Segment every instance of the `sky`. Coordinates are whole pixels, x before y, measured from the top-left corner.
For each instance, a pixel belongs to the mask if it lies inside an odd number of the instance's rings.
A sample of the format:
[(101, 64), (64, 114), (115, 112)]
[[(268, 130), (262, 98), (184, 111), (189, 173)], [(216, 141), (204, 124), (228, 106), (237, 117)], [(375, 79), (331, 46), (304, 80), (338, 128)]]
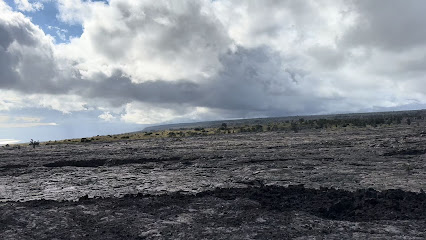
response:
[(426, 108), (426, 14), (426, 1), (420, 0), (399, 1), (325, 0), (321, 1), (307, 0), (180, 0), (135, 1), (131, 0), (87, 1), (80, 0), (0, 0), (0, 144), (28, 141), (32, 138), (43, 141), (136, 131), (155, 124), (227, 119), (356, 112), (385, 111)]

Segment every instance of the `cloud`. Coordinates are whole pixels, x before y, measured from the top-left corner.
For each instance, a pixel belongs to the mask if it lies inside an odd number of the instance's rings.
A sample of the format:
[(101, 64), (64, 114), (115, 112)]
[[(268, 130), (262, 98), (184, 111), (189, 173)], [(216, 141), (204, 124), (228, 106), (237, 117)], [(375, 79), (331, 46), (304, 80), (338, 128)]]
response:
[(66, 37), (67, 39), (66, 33), (67, 35), (68, 31), (67, 29), (63, 29), (55, 26), (49, 26), (51, 25), (47, 26), (47, 28), (51, 30), (55, 30), (57, 36), (63, 41), (67, 40)]
[(42, 126), (57, 126), (57, 124), (55, 123), (0, 123), (0, 128), (26, 128)]
[(342, 43), (352, 46), (359, 46), (359, 45), (394, 51), (401, 51), (420, 46), (424, 46), (426, 41), (426, 30), (423, 26), (426, 18), (423, 11), (426, 6), (426, 2), (421, 0), (402, 1), (394, 0), (390, 0), (385, 3), (377, 1), (352, 1), (353, 7), (352, 11), (356, 12), (356, 24), (351, 27), (342, 37)]
[(99, 119), (104, 119), (102, 120), (109, 122), (107, 121), (111, 121), (115, 119), (117, 117), (113, 116), (110, 112), (105, 112), (97, 117), (101, 118)]
[(218, 116), (225, 117), (229, 119), (229, 116), (225, 116), (223, 112), (203, 107), (195, 107), (188, 105), (184, 106), (177, 104), (155, 105), (137, 102), (133, 102), (126, 104), (125, 113), (121, 115), (121, 120), (128, 123), (147, 124), (169, 123), (178, 121), (183, 122), (209, 120), (214, 120), (218, 118)]
[(73, 0), (58, 0), (57, 5), (59, 13), (57, 17), (62, 21), (71, 24), (80, 24), (84, 22), (84, 19), (90, 17), (93, 12), (97, 6), (101, 7), (104, 3), (95, 1), (95, 2), (91, 1)]
[(13, 12), (4, 2), (0, 2), (0, 74), (0, 89), (6, 89), (17, 90), (22, 92), (33, 93), (46, 93), (53, 94), (66, 93), (70, 89), (69, 82), (72, 77), (72, 69), (68, 66), (61, 66), (62, 59), (56, 58), (55, 51), (52, 38), (44, 33), (39, 27), (35, 25), (21, 13)]
[(333, 1), (226, 1), (222, 0), (150, 1), (111, 0), (107, 2), (71, 0), (58, 0), (58, 19), (68, 24), (82, 24), (84, 31), (81, 37), (71, 38), (69, 42), (58, 44), (22, 13), (14, 12), (4, 2), (0, 2), (0, 111), (29, 106), (53, 109), (69, 114), (82, 111), (102, 111), (95, 116), (106, 121), (119, 120), (141, 124), (189, 120), (327, 113), (374, 109), (426, 103), (425, 69), (421, 67), (425, 62), (426, 49), (424, 29), (421, 24), (426, 18), (419, 10), (424, 5), (422, 1), (391, 2), (395, 5), (377, 2), (337, 0)]
[[(70, 44), (60, 45), (60, 53), (80, 64), (77, 66), (84, 76), (89, 77), (93, 73), (120, 70), (130, 76), (133, 82), (140, 82), (160, 79), (170, 81), (182, 79), (196, 79), (215, 74), (217, 70), (221, 67), (217, 57), (227, 51), (232, 42), (228, 37), (225, 29), (213, 14), (209, 5), (202, 4), (207, 1), (183, 1), (179, 2), (171, 1), (113, 1), (107, 5), (100, 3), (93, 3), (86, 7), (93, 10), (89, 13), (79, 12), (72, 15), (79, 16), (85, 30), (81, 38), (71, 40)], [(61, 15), (71, 13), (64, 10)]]
[[(279, 54), (267, 48), (259, 48), (251, 49), (239, 48), (234, 52), (229, 51), (218, 58), (223, 67), (216, 75), (206, 78), (201, 81), (180, 80), (174, 81), (168, 81), (160, 80), (137, 83), (132, 82), (130, 77), (119, 71), (114, 72), (110, 77), (102, 74), (93, 76), (96, 81), (87, 82), (79, 91), (83, 97), (93, 99), (103, 99), (110, 102), (114, 106), (119, 106), (137, 101), (146, 104), (163, 106), (164, 111), (174, 108), (178, 105), (192, 107), (204, 107), (214, 109), (222, 109), (231, 111), (251, 113), (256, 112), (263, 115), (272, 114), (287, 114), (293, 112), (305, 112), (304, 104), (310, 101), (314, 102), (318, 100), (312, 92), (302, 88), (305, 76), (296, 69), (289, 69), (281, 59)], [(286, 103), (292, 99), (298, 99), (302, 103), (290, 105)], [(165, 108), (166, 104), (172, 107)], [(172, 111), (165, 115), (171, 115)], [(317, 103), (317, 108), (321, 108)]]
[(32, 3), (27, 0), (14, 0), (14, 4), (15, 3), (18, 10), (26, 12), (32, 12), (41, 10), (44, 7), (41, 1), (33, 1)]
[(141, 106), (141, 103), (128, 103), (126, 106), (126, 113), (121, 116), (121, 119), (125, 122), (141, 124), (154, 124), (160, 122), (166, 122), (171, 120), (176, 117), (176, 113), (171, 109), (166, 108), (162, 109), (161, 108), (148, 105)]
[(41, 122), (41, 118), (31, 117), (22, 116), (18, 117), (12, 117), (5, 115), (0, 115), (0, 128), (24, 128), (42, 126), (55, 126), (58, 124), (54, 123), (47, 123)]
[(339, 68), (344, 64), (345, 64), (346, 58), (345, 60), (346, 57), (344, 52), (332, 47), (328, 46), (314, 46), (310, 48), (309, 48), (307, 52), (315, 61), (315, 63), (319, 65), (319, 67), (317, 68), (329, 69), (331, 70)]
[(21, 140), (7, 139), (0, 139), (0, 147), (1, 145), (12, 144), (19, 143), (20, 141)]
[[(88, 87), (86, 92), (82, 91), (83, 95), (92, 98), (103, 98), (107, 101), (112, 101), (112, 105), (118, 105), (127, 104), (126, 110), (127, 114), (123, 119), (135, 119), (129, 116), (147, 116), (141, 118), (143, 123), (152, 123), (152, 120), (146, 120), (149, 115), (151, 119), (167, 121), (174, 117), (184, 117), (195, 108), (214, 109), (220, 109), (234, 113), (234, 117), (244, 117), (258, 114), (262, 116), (309, 112), (322, 110), (321, 99), (330, 99), (330, 94), (321, 95), (305, 88), (309, 81), (308, 74), (297, 69), (289, 69), (281, 59), (278, 53), (266, 48), (259, 48), (251, 49), (239, 48), (234, 52), (229, 52), (221, 56), (219, 60), (224, 67), (218, 74), (199, 82), (192, 82), (188, 80), (172, 81), (150, 81), (139, 83), (132, 83), (130, 79), (120, 72), (116, 72), (111, 76), (97, 76), (104, 81), (96, 81), (93, 86)], [(141, 105), (137, 105), (141, 110), (135, 109), (133, 102), (145, 103)]]

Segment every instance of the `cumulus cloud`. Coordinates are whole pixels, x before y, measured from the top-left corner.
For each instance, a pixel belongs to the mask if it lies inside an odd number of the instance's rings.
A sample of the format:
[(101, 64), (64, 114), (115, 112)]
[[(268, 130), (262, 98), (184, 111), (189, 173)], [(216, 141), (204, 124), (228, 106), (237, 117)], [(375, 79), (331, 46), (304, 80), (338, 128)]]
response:
[(113, 116), (110, 112), (105, 112), (97, 117), (99, 117), (99, 118), (104, 120), (105, 121), (111, 121), (115, 119), (117, 117)]
[(60, 66), (61, 60), (55, 57), (53, 40), (50, 36), (45, 35), (43, 31), (22, 14), (17, 12), (13, 12), (4, 2), (0, 2), (0, 88), (7, 89), (17, 90), (30, 93), (65, 93), (71, 88), (69, 80), (72, 76), (68, 71), (72, 70), (65, 65), (65, 69)]
[(97, 11), (106, 4), (102, 1), (97, 1), (75, 0), (57, 0), (57, 5), (59, 13), (57, 17), (62, 21), (71, 24), (82, 24), (85, 20), (89, 18)]
[(41, 1), (36, 1), (30, 2), (27, 0), (14, 0), (14, 2), (16, 5), (18, 10), (26, 12), (32, 12), (37, 11), (43, 9), (43, 5)]
[[(195, 79), (214, 74), (220, 66), (218, 59), (219, 55), (226, 51), (232, 42), (227, 35), (225, 29), (215, 17), (208, 5), (201, 4), (206, 1), (183, 1), (179, 2), (171, 1), (113, 1), (108, 4), (84, 2), (80, 4), (90, 4), (83, 9), (92, 9), (89, 14), (83, 11), (71, 15), (79, 17), (85, 30), (81, 38), (73, 39), (69, 45), (61, 45), (60, 52), (79, 63), (80, 71), (87, 76), (95, 72), (113, 71), (118, 68), (130, 76), (133, 82), (140, 82), (159, 79), (166, 80), (177, 80), (186, 78)], [(66, 17), (70, 12), (65, 10), (60, 14), (61, 18)]]
[(58, 19), (69, 24), (82, 24), (84, 31), (81, 37), (72, 38), (69, 43), (55, 44), (53, 39), (21, 13), (12, 11), (4, 2), (0, 0), (0, 92), (0, 110), (32, 105), (59, 110), (65, 113), (93, 110), (102, 110), (99, 118), (108, 121), (119, 119), (123, 121), (142, 124), (188, 120), (200, 120), (220, 118), (262, 117), (295, 114), (309, 114), (364, 110), (426, 103), (425, 78), (426, 33), (422, 26), (426, 18), (422, 13), (423, 1), (393, 1), (385, 4), (378, 1), (285, 1), (265, 0), (227, 1), (223, 0), (149, 1), (113, 0), (107, 1), (58, 0)]

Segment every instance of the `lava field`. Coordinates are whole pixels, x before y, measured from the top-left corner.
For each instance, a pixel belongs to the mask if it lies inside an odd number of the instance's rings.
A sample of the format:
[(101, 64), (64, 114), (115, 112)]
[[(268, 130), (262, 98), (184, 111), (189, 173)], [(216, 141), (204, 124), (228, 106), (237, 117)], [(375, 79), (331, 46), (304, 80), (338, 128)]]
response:
[(207, 136), (75, 144), (43, 145), (34, 149), (29, 147), (0, 147), (0, 239), (426, 239), (426, 135), (419, 126), (397, 125), (374, 128), (314, 129), (297, 132), (269, 132), (228, 134)]

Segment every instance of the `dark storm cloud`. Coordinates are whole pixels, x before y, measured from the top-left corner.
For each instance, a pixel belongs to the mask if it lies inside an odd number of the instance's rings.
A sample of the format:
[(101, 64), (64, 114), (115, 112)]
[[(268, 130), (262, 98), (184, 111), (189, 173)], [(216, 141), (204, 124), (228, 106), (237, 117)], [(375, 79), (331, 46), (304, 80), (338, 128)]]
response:
[(141, 83), (133, 83), (130, 78), (125, 76), (121, 71), (117, 71), (111, 75), (113, 76), (107, 76), (103, 74), (98, 74), (94, 77), (97, 81), (81, 82), (77, 92), (83, 96), (89, 98), (97, 98), (104, 99), (114, 106), (120, 106), (133, 101), (147, 102), (156, 104), (169, 103), (183, 104), (196, 102), (201, 96), (200, 86), (197, 84), (186, 80), (170, 81), (159, 80), (153, 81), (148, 81)]
[(102, 80), (89, 84), (80, 91), (85, 97), (96, 98), (103, 98), (115, 105), (122, 105), (129, 102), (136, 101), (147, 103), (165, 105), (183, 104), (189, 106), (207, 107), (214, 109), (221, 109), (227, 111), (235, 111), (235, 115), (243, 115), (249, 112), (262, 114), (277, 115), (292, 112), (306, 112), (323, 110), (324, 106), (319, 102), (319, 98), (311, 95), (307, 95), (295, 79), (302, 81), (305, 73), (301, 74), (300, 70), (286, 69), (278, 54), (266, 47), (250, 49), (240, 48), (235, 52), (229, 52), (221, 56), (220, 61), (224, 67), (217, 75), (197, 83), (189, 80), (171, 81), (156, 80), (139, 83), (132, 83), (130, 78), (118, 71), (110, 77), (100, 75), (96, 77)]
[[(17, 65), (19, 61), (18, 57), (8, 51), (10, 44), (15, 41), (22, 42), (26, 38), (27, 34), (22, 34), (23, 32), (19, 26), (19, 24), (15, 26), (11, 26), (8, 22), (0, 21), (0, 88), (11, 88), (16, 83), (19, 78), (18, 74), (15, 70), (15, 66)], [(21, 34), (16, 34), (20, 32)]]
[(273, 102), (280, 101), (280, 96), (293, 95), (297, 94), (297, 86), (291, 79), (289, 73), (285, 71), (285, 68), (278, 53), (274, 52), (269, 49), (264, 47), (251, 49), (239, 48), (235, 53), (229, 52), (223, 55), (220, 60), (225, 68), (206, 84), (205, 98), (201, 101), (205, 106), (218, 108), (231, 109), (239, 109), (260, 111), (269, 109), (274, 106)]
[[(6, 49), (1, 46), (0, 49), (0, 88), (4, 89), (5, 88), (11, 88), (17, 81), (19, 76), (18, 75), (16, 71), (14, 71), (13, 66), (18, 62), (16, 57), (6, 51), (8, 50)], [(2, 34), (1, 31), (0, 34)]]
[(385, 1), (352, 1), (355, 7), (355, 10), (359, 15), (357, 24), (353, 26), (351, 30), (344, 34), (342, 41), (345, 44), (352, 46), (362, 45), (387, 49), (388, 50), (399, 51), (415, 47), (420, 45), (424, 45), (426, 41), (426, 30), (425, 26), (426, 18), (425, 12), (426, 8), (426, 1), (422, 0), (410, 0), (406, 1), (394, 0), (389, 0)]

